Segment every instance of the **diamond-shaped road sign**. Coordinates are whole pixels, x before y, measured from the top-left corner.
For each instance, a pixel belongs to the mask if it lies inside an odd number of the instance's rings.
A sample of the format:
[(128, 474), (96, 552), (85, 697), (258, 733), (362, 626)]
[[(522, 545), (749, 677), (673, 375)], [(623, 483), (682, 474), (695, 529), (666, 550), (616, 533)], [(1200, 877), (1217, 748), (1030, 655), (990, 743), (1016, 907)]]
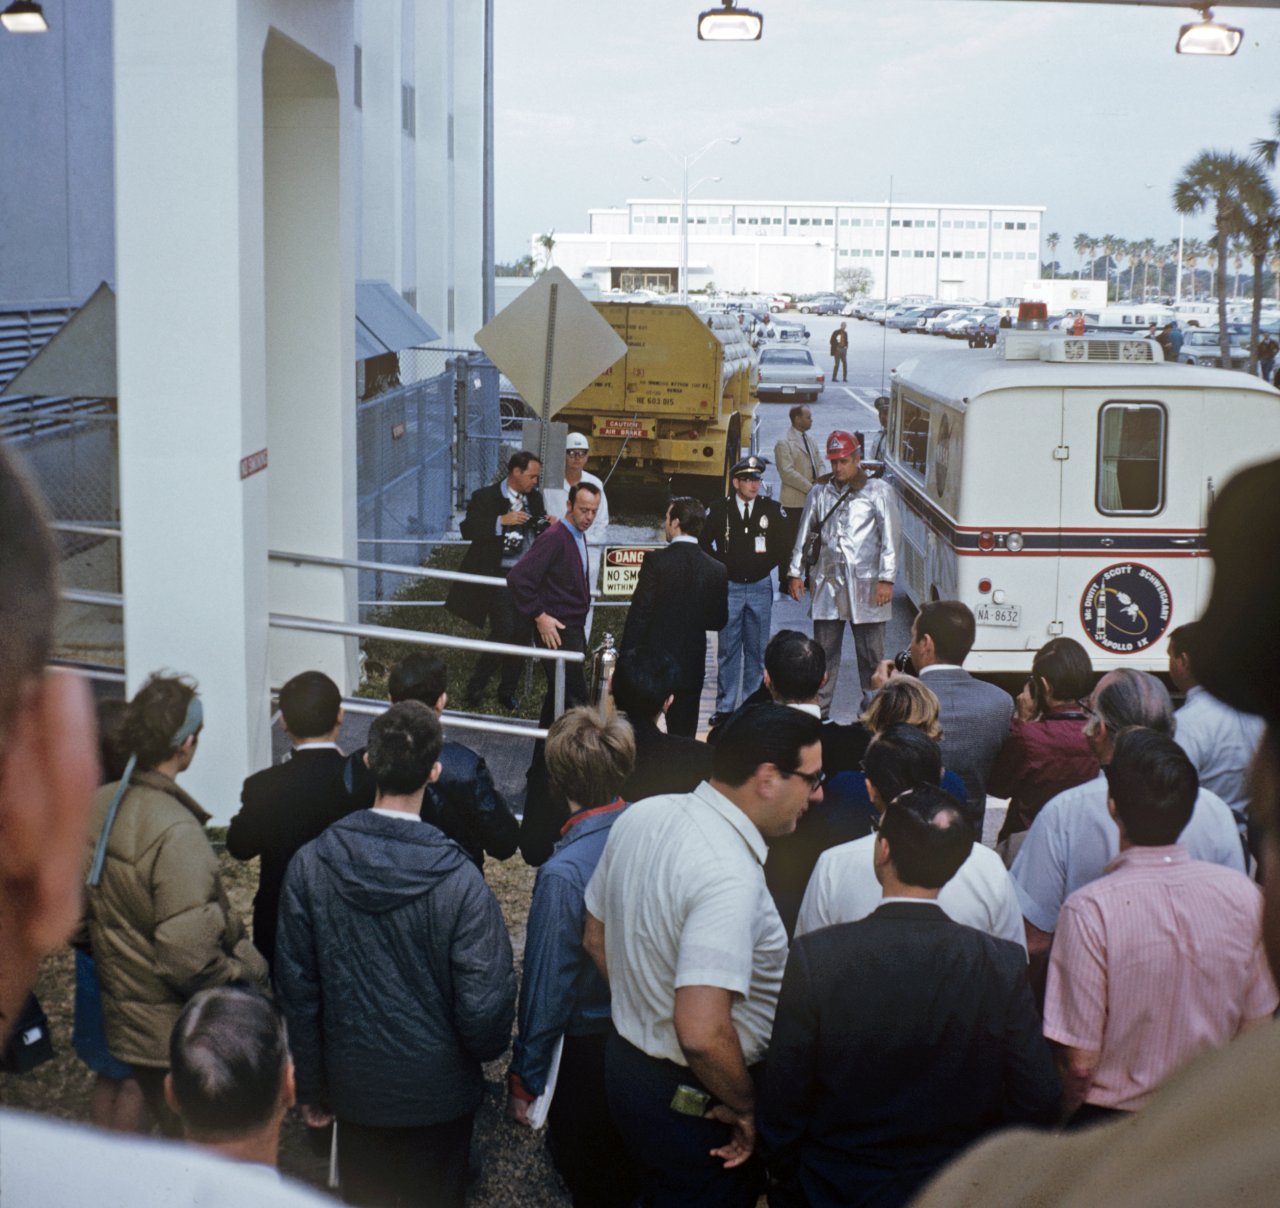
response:
[(474, 335), (477, 343), (535, 411), (547, 421), (607, 369), (623, 358), (628, 347), (562, 270), (553, 267)]

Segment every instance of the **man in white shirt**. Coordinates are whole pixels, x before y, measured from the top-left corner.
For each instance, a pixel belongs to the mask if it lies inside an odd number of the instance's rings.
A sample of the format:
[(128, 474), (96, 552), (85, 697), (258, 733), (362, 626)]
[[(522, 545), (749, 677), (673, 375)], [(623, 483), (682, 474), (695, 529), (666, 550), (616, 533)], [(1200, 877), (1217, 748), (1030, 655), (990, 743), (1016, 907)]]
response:
[(1173, 630), (1169, 636), (1169, 674), (1176, 688), (1185, 694), (1185, 703), (1176, 713), (1177, 728), (1175, 740), (1190, 758), (1198, 773), (1201, 787), (1213, 792), (1228, 804), (1241, 827), (1246, 823), (1249, 804), (1249, 769), (1261, 742), (1265, 726), (1261, 718), (1243, 713), (1222, 702), (1200, 685), (1196, 671), (1198, 622), (1189, 622)]
[[(853, 922), (867, 917), (880, 905), (882, 889), (874, 867), (875, 832), (865, 837), (832, 848), (820, 855), (803, 899), (796, 928), (796, 936), (839, 923)], [(958, 870), (938, 894), (938, 905), (953, 920), (1025, 947), (1023, 921), (1011, 880), (998, 854), (976, 842)], [(882, 818), (890, 802), (919, 783), (937, 784), (943, 772), (939, 745), (914, 726), (901, 724), (892, 726), (872, 740), (863, 762), (870, 799)]]
[(756, 1147), (756, 1076), (767, 1047), (787, 952), (786, 935), (764, 881), (765, 840), (791, 832), (809, 803), (822, 795), (819, 720), (801, 711), (772, 704), (748, 706), (726, 722), (716, 745), (712, 777), (690, 794), (655, 797), (632, 805), (616, 822), (586, 894), (588, 915), (583, 942), (610, 983), (614, 1028), (607, 1055), (609, 1105), (640, 1172), (643, 1202), (754, 1207), (762, 1187), (758, 1163), (751, 1160)]

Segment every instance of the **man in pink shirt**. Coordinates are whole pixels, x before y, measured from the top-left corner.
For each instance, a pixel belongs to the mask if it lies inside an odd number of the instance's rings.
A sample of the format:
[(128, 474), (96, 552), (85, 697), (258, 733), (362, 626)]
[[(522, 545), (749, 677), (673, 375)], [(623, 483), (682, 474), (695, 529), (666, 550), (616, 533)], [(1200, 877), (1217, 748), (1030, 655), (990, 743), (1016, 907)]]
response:
[(1172, 739), (1146, 729), (1121, 733), (1107, 769), (1108, 807), (1120, 830), (1120, 853), (1103, 876), (1073, 893), (1063, 906), (1052, 952), (1045, 1009), (1044, 1035), (1056, 1044), (1064, 1088), (1064, 1110), (1075, 1125), (1140, 1108), (1167, 1077), (1193, 1057), (1267, 1021), (1277, 1006), (1277, 993), (1261, 946), (1262, 896), (1254, 882), (1235, 870), (1192, 859), (1177, 838), (1190, 819), (1199, 784), (1193, 764)]

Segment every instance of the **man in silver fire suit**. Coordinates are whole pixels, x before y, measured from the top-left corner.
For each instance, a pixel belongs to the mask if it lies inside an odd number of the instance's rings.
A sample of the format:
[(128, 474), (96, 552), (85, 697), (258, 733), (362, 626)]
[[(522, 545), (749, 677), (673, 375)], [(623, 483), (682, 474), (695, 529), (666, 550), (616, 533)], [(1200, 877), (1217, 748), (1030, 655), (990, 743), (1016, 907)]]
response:
[[(890, 616), (900, 525), (898, 502), (889, 483), (868, 478), (861, 468), (861, 448), (850, 432), (836, 430), (827, 438), (826, 453), (832, 469), (830, 481), (814, 486), (806, 500), (788, 570), (788, 592), (798, 602), (808, 586), (815, 639), (825, 652), (828, 678), (817, 696), (824, 721), (828, 716), (838, 680), (845, 622), (850, 624), (854, 637), (860, 682), (864, 691), (870, 687), (872, 674), (883, 655), (885, 628)], [(821, 546), (815, 558), (806, 559), (806, 548), (813, 533), (820, 534)]]

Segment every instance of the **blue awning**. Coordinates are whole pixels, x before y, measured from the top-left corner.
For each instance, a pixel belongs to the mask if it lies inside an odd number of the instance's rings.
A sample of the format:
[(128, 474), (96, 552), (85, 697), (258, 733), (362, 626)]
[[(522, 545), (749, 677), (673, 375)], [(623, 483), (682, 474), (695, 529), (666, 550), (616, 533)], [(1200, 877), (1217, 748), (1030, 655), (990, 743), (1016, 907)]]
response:
[(356, 282), (356, 358), (362, 360), (432, 342), (441, 338), (386, 281), (366, 280)]

